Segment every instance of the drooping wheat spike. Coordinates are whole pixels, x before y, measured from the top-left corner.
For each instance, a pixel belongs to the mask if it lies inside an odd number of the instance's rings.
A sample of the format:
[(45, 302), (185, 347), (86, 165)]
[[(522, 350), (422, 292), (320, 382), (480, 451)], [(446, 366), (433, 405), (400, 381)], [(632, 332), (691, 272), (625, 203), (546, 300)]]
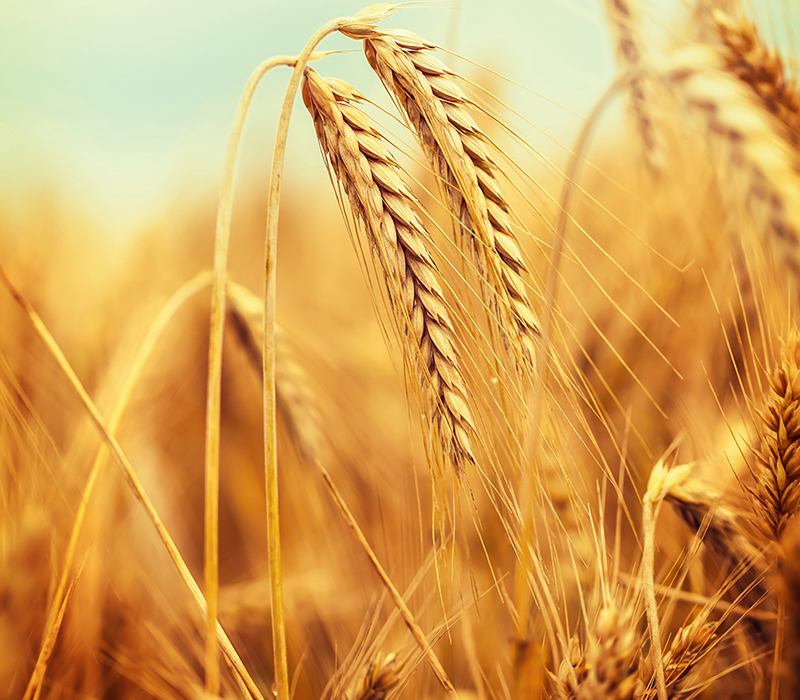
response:
[[(504, 307), (510, 308), (513, 327), (512, 337), (519, 338), (527, 367), (532, 368), (535, 355), (535, 341), (539, 334), (538, 323), (528, 299), (524, 277), (529, 275), (514, 228), (510, 206), (497, 178), (499, 169), (490, 152), (488, 139), (479, 128), (471, 113), (474, 105), (459, 85), (459, 77), (430, 54), (434, 46), (413, 34), (371, 27), (369, 32), (352, 34), (353, 38), (363, 38), (366, 57), (411, 124), (423, 149), (443, 187), (448, 204), (460, 232), (469, 242), (482, 282), (491, 288), (489, 306), (498, 318), (503, 338), (507, 335)], [(499, 297), (499, 305), (491, 299)]]
[(384, 700), (390, 691), (397, 687), (401, 682), (403, 677), (394, 654), (390, 654), (384, 657), (382, 654), (378, 654), (374, 661), (370, 663), (365, 673), (357, 685), (346, 694), (348, 700)]
[(759, 427), (760, 447), (756, 454), (757, 460), (755, 467), (756, 484), (752, 491), (756, 501), (758, 513), (761, 517), (764, 530), (773, 538), (780, 539), (789, 521), (794, 517), (800, 504), (800, 334), (793, 329), (784, 345), (781, 358), (773, 373), (766, 407)]
[(559, 675), (559, 697), (565, 700), (590, 700), (596, 698), (612, 700), (633, 700), (636, 691), (639, 659), (640, 639), (629, 607), (622, 608), (610, 602), (601, 609), (583, 653), (576, 641), (572, 641), (569, 650), (570, 658), (563, 660)]
[(643, 147), (644, 159), (651, 171), (657, 174), (664, 169), (664, 144), (653, 119), (654, 102), (652, 88), (647, 82), (647, 78), (644, 74), (644, 52), (640, 32), (638, 13), (638, 3), (634, 0), (605, 0), (606, 11), (610, 21), (616, 45), (617, 60), (622, 71), (634, 71), (629, 83), (630, 106)]
[(798, 208), (800, 181), (796, 168), (798, 158), (779, 133), (779, 122), (760, 103), (749, 88), (729, 72), (721, 55), (710, 46), (692, 45), (676, 51), (665, 75), (669, 87), (686, 117), (704, 137), (713, 154), (722, 193), (734, 212), (744, 204), (756, 228), (773, 248), (776, 257), (796, 278), (800, 278), (800, 212)]
[(712, 15), (718, 34), (723, 44), (723, 55), (728, 69), (740, 80), (747, 84), (759, 98), (768, 111), (775, 115), (785, 126), (785, 136), (795, 148), (800, 147), (800, 92), (795, 81), (786, 75), (784, 62), (780, 54), (774, 49), (765, 45), (762, 41), (755, 25), (746, 18), (735, 18), (718, 8), (714, 8)]
[[(325, 457), (328, 445), (319, 404), (307, 372), (297, 359), (286, 330), (280, 326), (276, 326), (275, 340), (276, 344), (276, 358), (275, 375), (277, 408), (283, 425), (300, 456), (309, 464)], [(233, 282), (228, 282), (227, 294), (229, 302), (228, 319), (253, 368), (261, 378), (263, 370), (262, 351), (263, 325), (263, 302), (246, 288)]]
[(420, 385), (428, 391), (431, 416), (445, 454), (460, 475), (467, 463), (474, 462), (472, 438), (476, 433), (454, 338), (455, 334), (435, 265), (427, 246), (428, 235), (416, 211), (414, 197), (404, 180), (401, 168), (388, 149), (378, 129), (365, 113), (352, 104), (361, 98), (354, 88), (338, 80), (325, 79), (309, 68), (303, 86), (304, 101), (313, 118), (319, 142), (332, 170), (348, 197), (355, 219), (364, 230), (386, 279), (390, 299), (407, 332), (405, 336), (411, 345), (406, 350), (409, 361), (418, 365)]
[[(768, 561), (764, 551), (752, 544), (739, 525), (744, 519), (743, 515), (720, 503), (708, 486), (694, 478), (670, 488), (665, 497), (675, 508), (690, 528), (702, 541), (711, 557), (711, 567), (717, 574), (725, 577), (724, 597), (737, 603), (745, 609), (752, 609), (770, 599), (766, 577)], [(749, 615), (745, 620), (747, 629), (762, 643), (770, 641), (770, 635), (761, 620)]]

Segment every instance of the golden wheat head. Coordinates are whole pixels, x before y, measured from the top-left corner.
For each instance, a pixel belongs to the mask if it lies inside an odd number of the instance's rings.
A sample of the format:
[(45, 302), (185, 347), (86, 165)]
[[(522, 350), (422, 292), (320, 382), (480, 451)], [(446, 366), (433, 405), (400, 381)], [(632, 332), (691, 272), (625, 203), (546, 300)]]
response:
[(348, 198), (356, 220), (366, 233), (374, 255), (386, 279), (389, 296), (396, 314), (400, 317), (405, 339), (412, 344), (406, 350), (410, 362), (417, 365), (420, 384), (428, 392), (431, 417), (445, 454), (460, 472), (466, 464), (474, 461), (472, 440), (475, 430), (455, 341), (455, 334), (435, 265), (428, 248), (428, 235), (415, 209), (415, 200), (404, 180), (402, 170), (388, 149), (378, 129), (365, 113), (352, 104), (361, 97), (352, 87), (338, 80), (324, 79), (310, 68), (306, 73), (303, 88), (304, 101), (313, 118), (319, 142), (332, 170)]

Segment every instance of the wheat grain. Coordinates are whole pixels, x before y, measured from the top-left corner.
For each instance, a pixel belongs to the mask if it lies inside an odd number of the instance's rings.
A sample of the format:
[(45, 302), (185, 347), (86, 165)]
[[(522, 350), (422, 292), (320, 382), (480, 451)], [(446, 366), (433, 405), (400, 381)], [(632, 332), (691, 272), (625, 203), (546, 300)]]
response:
[[(373, 28), (363, 43), (368, 61), (405, 114), (444, 189), (448, 204), (460, 231), (468, 240), (483, 283), (491, 289), (489, 306), (493, 309), (503, 338), (508, 336), (508, 324), (504, 321), (506, 305), (511, 309), (512, 337), (520, 340), (524, 362), (532, 369), (535, 355), (535, 341), (539, 334), (538, 322), (528, 300), (524, 276), (528, 275), (520, 244), (515, 234), (510, 206), (497, 178), (499, 169), (490, 152), (489, 142), (472, 117), (471, 110), (474, 106), (460, 86), (458, 77), (429, 53), (434, 46), (410, 33)], [(495, 295), (500, 300), (498, 305), (492, 300)]]
[(460, 474), (468, 463), (474, 462), (472, 439), (475, 429), (455, 343), (455, 334), (434, 263), (427, 246), (427, 233), (415, 209), (414, 198), (403, 179), (402, 170), (387, 148), (379, 131), (366, 114), (352, 105), (360, 97), (353, 88), (340, 81), (323, 79), (315, 71), (308, 69), (303, 86), (303, 99), (313, 118), (319, 142), (332, 170), (345, 190), (355, 217), (366, 233), (379, 264), (383, 270), (392, 304), (408, 332), (403, 335), (413, 344), (405, 350), (409, 360), (418, 366), (419, 381), (429, 395), (430, 415), (445, 454)]
[(352, 700), (384, 700), (389, 693), (401, 683), (402, 675), (395, 654), (390, 654), (385, 656), (379, 653), (369, 665), (360, 681), (346, 696)]
[[(678, 630), (664, 656), (665, 677), (667, 694), (670, 700), (682, 700), (694, 695), (688, 683), (697, 670), (699, 665), (707, 656), (716, 638), (715, 631), (716, 627), (715, 623), (705, 621), (707, 616), (701, 613)], [(642, 700), (653, 700), (656, 696), (652, 681), (652, 662), (649, 658), (642, 666), (640, 676), (643, 686), (640, 696)]]

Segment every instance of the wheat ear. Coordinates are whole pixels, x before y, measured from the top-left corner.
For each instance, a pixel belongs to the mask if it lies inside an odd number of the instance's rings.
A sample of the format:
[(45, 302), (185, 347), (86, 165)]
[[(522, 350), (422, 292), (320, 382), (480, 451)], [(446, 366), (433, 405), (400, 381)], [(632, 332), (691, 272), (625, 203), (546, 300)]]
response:
[(707, 46), (693, 45), (676, 52), (666, 76), (668, 84), (687, 117), (703, 135), (715, 157), (722, 193), (736, 210), (744, 202), (757, 228), (775, 249), (776, 256), (796, 277), (800, 277), (800, 216), (796, 205), (800, 183), (796, 169), (796, 156), (777, 132), (778, 121), (758, 103), (747, 87), (726, 70), (723, 59), (718, 52)]
[(363, 676), (352, 690), (345, 695), (348, 700), (384, 700), (391, 690), (399, 686), (402, 680), (401, 670), (395, 654), (384, 655), (379, 653), (374, 660), (370, 663)]
[(427, 390), (432, 422), (436, 428), (443, 451), (460, 475), (467, 463), (474, 462), (472, 439), (475, 429), (454, 339), (455, 333), (434, 263), (427, 246), (428, 235), (415, 209), (415, 200), (403, 178), (402, 170), (389, 151), (378, 129), (365, 113), (352, 104), (361, 97), (352, 87), (338, 80), (325, 79), (309, 68), (303, 84), (303, 99), (314, 121), (319, 143), (332, 171), (346, 193), (356, 220), (365, 232), (385, 278), (391, 303), (408, 331), (405, 335), (408, 360), (417, 365), (420, 383)]
[[(768, 596), (768, 589), (765, 577), (767, 563), (763, 552), (752, 544), (739, 525), (743, 520), (742, 516), (716, 499), (707, 485), (689, 477), (680, 485), (673, 485), (664, 496), (674, 507), (690, 528), (702, 541), (710, 555), (715, 571), (727, 573), (726, 596), (749, 610), (761, 604)], [(761, 644), (770, 642), (770, 635), (756, 616), (747, 616), (745, 620), (747, 628)]]
[[(302, 459), (312, 465), (317, 459), (324, 461), (328, 446), (319, 405), (308, 374), (297, 358), (285, 328), (276, 325), (275, 333), (276, 353), (275, 375), (277, 408), (287, 432)], [(252, 366), (260, 378), (262, 374), (263, 316), (263, 302), (245, 287), (229, 281), (227, 291), (228, 299), (230, 303), (229, 316), (239, 340)]]
[[(678, 630), (663, 658), (665, 669), (666, 690), (669, 700), (680, 700), (695, 696), (689, 686), (688, 682), (699, 663), (707, 656), (716, 640), (715, 632), (716, 626), (714, 622), (707, 622), (707, 615), (702, 612)], [(652, 658), (642, 664), (640, 673), (641, 691), (637, 698), (644, 700), (654, 700), (657, 695), (652, 681), (653, 669)]]
[(661, 173), (664, 167), (664, 145), (653, 120), (653, 102), (652, 89), (643, 74), (644, 52), (639, 29), (637, 0), (605, 0), (605, 6), (616, 44), (617, 61), (622, 72), (633, 72), (628, 87), (631, 99), (629, 104), (643, 147), (643, 153), (646, 164), (656, 174)]
[(785, 136), (795, 148), (800, 147), (800, 93), (795, 82), (786, 75), (784, 62), (779, 53), (763, 43), (754, 24), (745, 18), (735, 19), (721, 9), (713, 8), (712, 15), (718, 34), (723, 44), (723, 54), (728, 70), (752, 89), (766, 109), (777, 117), (785, 127)]
[(593, 631), (583, 653), (574, 637), (570, 644), (569, 657), (563, 661), (560, 670), (558, 687), (559, 697), (565, 700), (602, 698), (609, 700), (633, 700), (636, 696), (640, 642), (630, 606), (620, 607), (610, 601), (599, 612)]
[(468, 239), (482, 282), (491, 288), (489, 306), (494, 310), (503, 338), (507, 337), (507, 324), (501, 319), (506, 315), (492, 299), (499, 298), (501, 305), (511, 310), (512, 336), (520, 341), (525, 363), (532, 369), (535, 355), (535, 341), (539, 334), (538, 322), (528, 300), (524, 278), (529, 275), (513, 225), (511, 208), (497, 178), (499, 169), (490, 152), (489, 141), (473, 119), (471, 111), (475, 106), (460, 87), (458, 77), (431, 55), (432, 45), (410, 33), (373, 28), (366, 37), (359, 35), (353, 38), (365, 38), (364, 47), (368, 61), (408, 119), (435, 173), (442, 183), (450, 210), (462, 234)]
[(800, 504), (800, 334), (793, 330), (783, 349), (782, 356), (771, 378), (769, 395), (760, 426), (760, 448), (757, 453), (757, 462), (755, 467), (756, 485), (751, 491), (756, 500), (758, 512), (769, 535), (776, 539), (781, 537), (788, 523), (796, 513)]

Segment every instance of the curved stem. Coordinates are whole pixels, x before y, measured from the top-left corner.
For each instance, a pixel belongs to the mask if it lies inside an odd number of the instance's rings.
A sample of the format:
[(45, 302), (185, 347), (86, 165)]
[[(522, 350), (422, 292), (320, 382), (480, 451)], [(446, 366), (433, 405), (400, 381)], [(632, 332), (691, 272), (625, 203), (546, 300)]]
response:
[(289, 700), (289, 685), (283, 597), (279, 519), (277, 451), (277, 416), (275, 372), (276, 274), (278, 219), (282, 178), (289, 122), (302, 75), (312, 56), (314, 50), (323, 39), (354, 20), (341, 17), (326, 24), (316, 32), (297, 59), (285, 96), (278, 125), (269, 183), (265, 251), (263, 382), (265, 465), (267, 512), (268, 555), (272, 603), (271, 609), (275, 681), (277, 700)]
[(295, 61), (294, 57), (278, 56), (263, 62), (253, 72), (238, 103), (228, 143), (217, 215), (215, 239), (213, 281), (210, 322), (205, 441), (204, 552), (205, 593), (207, 602), (205, 662), (205, 689), (210, 696), (218, 696), (220, 687), (219, 656), (216, 630), (218, 613), (219, 531), (219, 466), (222, 354), (225, 311), (225, 294), (235, 172), (244, 124), (256, 89), (267, 72), (277, 66), (293, 66)]

